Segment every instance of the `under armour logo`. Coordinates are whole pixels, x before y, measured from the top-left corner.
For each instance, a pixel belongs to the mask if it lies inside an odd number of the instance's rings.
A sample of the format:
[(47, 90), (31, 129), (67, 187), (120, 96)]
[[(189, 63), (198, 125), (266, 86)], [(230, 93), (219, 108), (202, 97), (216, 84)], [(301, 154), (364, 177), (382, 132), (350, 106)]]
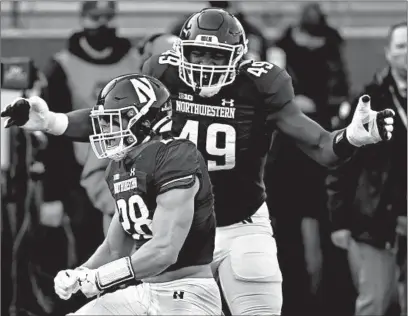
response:
[(234, 105), (234, 99), (226, 100), (228, 99), (222, 99), (222, 106), (227, 106), (227, 105), (231, 107), (235, 106)]
[(130, 171), (130, 176), (135, 176), (135, 168), (132, 168)]
[(184, 295), (184, 291), (174, 291), (173, 295), (173, 299), (183, 299)]

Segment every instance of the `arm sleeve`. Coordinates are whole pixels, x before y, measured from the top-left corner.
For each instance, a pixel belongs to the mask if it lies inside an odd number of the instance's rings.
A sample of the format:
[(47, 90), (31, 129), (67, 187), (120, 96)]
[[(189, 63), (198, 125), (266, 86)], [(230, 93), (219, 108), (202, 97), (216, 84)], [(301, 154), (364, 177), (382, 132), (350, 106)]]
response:
[(194, 144), (189, 141), (182, 140), (184, 141), (173, 144), (169, 144), (161, 148), (158, 153), (154, 177), (154, 186), (159, 195), (172, 189), (189, 188), (194, 184), (196, 174), (200, 173), (199, 153)]

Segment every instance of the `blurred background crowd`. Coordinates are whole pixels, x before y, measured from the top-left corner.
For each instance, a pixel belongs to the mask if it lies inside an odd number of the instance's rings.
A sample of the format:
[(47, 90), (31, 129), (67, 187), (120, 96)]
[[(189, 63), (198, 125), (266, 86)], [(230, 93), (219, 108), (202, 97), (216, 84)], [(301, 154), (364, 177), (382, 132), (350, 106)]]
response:
[[(272, 62), (286, 69), (292, 77), (297, 103), (302, 111), (329, 130), (342, 128), (350, 121), (357, 96), (368, 92), (373, 98), (372, 108), (391, 107), (396, 113), (393, 141), (384, 145), (387, 150), (364, 150), (345, 167), (328, 172), (303, 154), (288, 140), (276, 133), (265, 175), (270, 213), (278, 246), (278, 255), (283, 275), (284, 315), (406, 315), (406, 297), (407, 129), (407, 64), (407, 1), (345, 1), (311, 2), (303, 1), (233, 1), (179, 1), (175, 2), (143, 1), (1, 1), (1, 56), (4, 63), (31, 59), (34, 67), (24, 69), (34, 71), (35, 85), (24, 90), (2, 88), (1, 99), (2, 108), (18, 96), (40, 95), (45, 98), (53, 111), (65, 112), (94, 105), (98, 91), (114, 76), (138, 71), (149, 56), (170, 49), (184, 21), (191, 13), (210, 6), (225, 8), (238, 17), (247, 33), (249, 44), (248, 58)], [(60, 301), (53, 292), (53, 277), (60, 270), (83, 263), (102, 241), (116, 206), (103, 179), (106, 162), (97, 160), (87, 144), (71, 142), (40, 133), (27, 133), (14, 128), (5, 130), (2, 122), (1, 137), (2, 279), (1, 314), (13, 316), (34, 315), (61, 315), (78, 307), (87, 300), (79, 294), (68, 301)], [(8, 79), (24, 75), (21, 69), (3, 67), (3, 83)]]

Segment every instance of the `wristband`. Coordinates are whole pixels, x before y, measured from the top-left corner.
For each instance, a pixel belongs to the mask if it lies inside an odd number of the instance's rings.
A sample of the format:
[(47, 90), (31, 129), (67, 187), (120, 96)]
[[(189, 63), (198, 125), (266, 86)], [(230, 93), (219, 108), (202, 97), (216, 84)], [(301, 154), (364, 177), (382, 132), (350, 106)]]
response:
[(125, 257), (120, 259), (119, 259), (106, 264), (98, 268), (96, 274), (96, 278), (95, 282), (97, 287), (100, 291), (104, 290), (115, 285), (121, 284), (127, 281), (134, 279), (135, 276), (131, 262), (131, 257)]
[(49, 113), (48, 122), (48, 126), (47, 126), (45, 131), (50, 134), (58, 136), (63, 134), (66, 130), (68, 126), (68, 117), (66, 114), (62, 113), (55, 113), (50, 111)]
[(333, 141), (333, 150), (334, 152), (339, 158), (344, 159), (351, 157), (354, 153), (357, 148), (358, 147), (356, 147), (350, 143), (347, 137), (347, 131), (348, 130), (345, 129), (341, 130), (334, 136)]

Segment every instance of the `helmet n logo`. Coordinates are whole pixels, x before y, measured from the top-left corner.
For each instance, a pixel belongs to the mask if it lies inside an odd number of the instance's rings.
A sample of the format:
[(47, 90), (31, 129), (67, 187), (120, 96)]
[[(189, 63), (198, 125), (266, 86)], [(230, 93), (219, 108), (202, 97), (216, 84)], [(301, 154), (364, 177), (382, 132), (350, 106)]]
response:
[[(141, 112), (145, 111), (147, 114), (147, 112), (150, 107), (157, 99), (155, 92), (151, 84), (148, 79), (144, 78), (137, 78), (139, 79), (132, 78), (134, 79), (129, 79), (132, 84), (137, 94), (140, 103), (148, 103), (142, 108)], [(144, 114), (146, 113), (141, 113)]]

